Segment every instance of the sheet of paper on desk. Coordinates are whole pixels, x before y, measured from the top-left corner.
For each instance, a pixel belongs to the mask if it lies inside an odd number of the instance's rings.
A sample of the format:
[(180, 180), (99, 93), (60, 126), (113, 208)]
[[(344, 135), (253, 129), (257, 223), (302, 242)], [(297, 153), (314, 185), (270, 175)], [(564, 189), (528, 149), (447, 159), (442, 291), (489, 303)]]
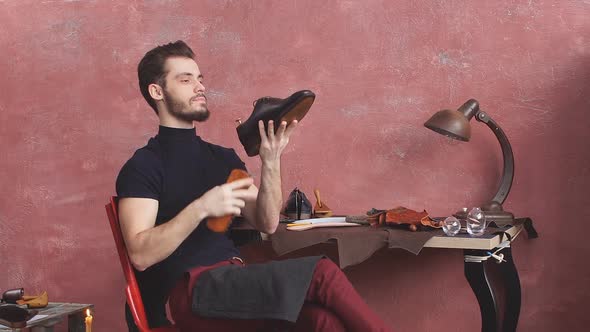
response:
[(296, 224), (291, 226), (287, 226), (286, 230), (293, 231), (303, 231), (316, 228), (333, 227), (350, 227), (361, 226), (360, 224), (344, 222), (324, 222), (322, 223), (314, 223), (300, 224)]
[[(38, 314), (27, 321), (28, 324), (35, 322), (35, 321), (46, 317), (49, 315), (44, 315)], [(10, 327), (0, 324), (0, 328), (4, 328), (8, 329)]]
[(331, 223), (338, 222), (346, 222), (345, 217), (329, 217), (325, 218), (315, 218), (298, 220), (291, 223), (294, 224), (309, 224), (324, 223), (333, 222)]

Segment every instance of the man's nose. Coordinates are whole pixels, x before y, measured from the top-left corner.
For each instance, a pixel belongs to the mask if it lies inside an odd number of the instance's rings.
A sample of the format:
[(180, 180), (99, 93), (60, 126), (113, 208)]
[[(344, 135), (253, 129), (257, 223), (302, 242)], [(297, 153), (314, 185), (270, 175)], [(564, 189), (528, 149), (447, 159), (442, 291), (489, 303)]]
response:
[(204, 92), (206, 90), (204, 84), (201, 82), (197, 81), (197, 83), (195, 85), (195, 92), (199, 92), (200, 91)]

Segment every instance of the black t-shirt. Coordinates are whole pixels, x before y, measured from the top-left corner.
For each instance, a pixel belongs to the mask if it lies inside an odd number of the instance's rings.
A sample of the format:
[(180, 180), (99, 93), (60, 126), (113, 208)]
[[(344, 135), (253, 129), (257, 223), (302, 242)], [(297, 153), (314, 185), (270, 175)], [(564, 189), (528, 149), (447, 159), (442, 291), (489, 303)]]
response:
[[(116, 190), (119, 197), (151, 198), (159, 202), (156, 225), (161, 225), (173, 218), (190, 203), (215, 186), (225, 183), (232, 169), (238, 168), (246, 170), (245, 166), (233, 149), (229, 149), (206, 142), (196, 135), (195, 129), (183, 129), (160, 126), (158, 135), (150, 139), (146, 146), (136, 151), (132, 158), (123, 166), (117, 179)], [(193, 267), (211, 265), (220, 261), (239, 255), (239, 251), (225, 234), (212, 232), (206, 226), (204, 220), (169, 257), (143, 271), (136, 271), (137, 277), (150, 326), (154, 327), (166, 324), (165, 304), (170, 289), (183, 273)]]

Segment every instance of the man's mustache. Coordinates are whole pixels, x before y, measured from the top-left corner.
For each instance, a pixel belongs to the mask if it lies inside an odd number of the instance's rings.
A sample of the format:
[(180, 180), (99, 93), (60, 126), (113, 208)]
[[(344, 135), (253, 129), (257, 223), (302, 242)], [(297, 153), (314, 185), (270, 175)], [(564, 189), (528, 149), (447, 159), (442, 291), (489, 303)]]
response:
[(191, 101), (195, 101), (194, 100), (201, 97), (205, 98), (206, 102), (207, 101), (207, 97), (206, 96), (204, 93), (199, 93), (201, 94), (198, 94), (191, 98)]

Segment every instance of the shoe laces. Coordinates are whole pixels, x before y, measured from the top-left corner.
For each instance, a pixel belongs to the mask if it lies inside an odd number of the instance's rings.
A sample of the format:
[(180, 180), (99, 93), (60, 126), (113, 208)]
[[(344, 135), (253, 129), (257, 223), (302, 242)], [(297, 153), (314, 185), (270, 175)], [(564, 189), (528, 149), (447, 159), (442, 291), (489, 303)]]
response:
[(253, 101), (253, 107), (255, 107), (258, 102), (261, 101), (268, 100), (272, 98), (273, 97), (267, 96), (265, 96)]

